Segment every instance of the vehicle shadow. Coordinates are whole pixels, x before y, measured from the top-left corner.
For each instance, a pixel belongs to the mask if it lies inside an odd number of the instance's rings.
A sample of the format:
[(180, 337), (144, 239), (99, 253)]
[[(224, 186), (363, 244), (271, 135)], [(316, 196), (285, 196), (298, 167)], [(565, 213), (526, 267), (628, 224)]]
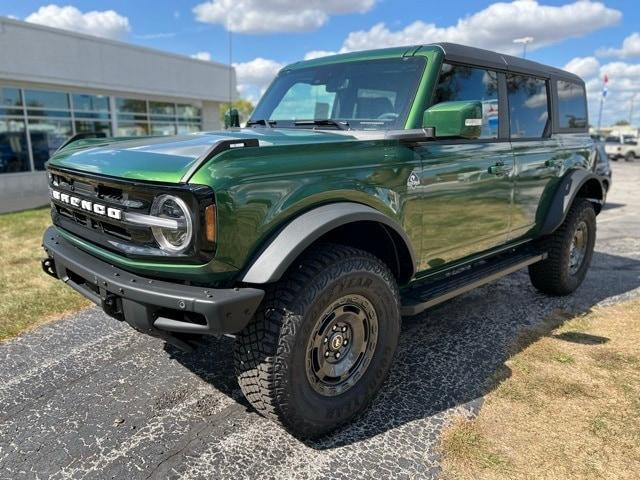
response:
[(605, 210), (611, 210), (624, 207), (626, 206), (626, 204), (620, 203), (614, 203), (608, 202), (602, 207), (604, 211)]
[[(404, 318), (399, 346), (389, 379), (372, 405), (348, 425), (334, 433), (318, 440), (305, 442), (309, 447), (320, 450), (336, 448), (358, 442), (410, 424), (418, 419), (442, 424), (444, 411), (459, 405), (476, 412), (480, 407), (484, 396), (511, 375), (504, 363), (508, 357), (543, 336), (552, 335), (551, 331), (569, 318), (587, 311), (596, 304), (612, 297), (623, 296), (640, 287), (640, 260), (596, 252), (587, 279), (578, 291), (567, 297), (548, 297), (538, 292), (530, 285), (526, 269), (431, 309), (419, 316)], [(208, 339), (203, 347), (192, 353), (183, 353), (168, 345), (166, 349), (176, 360), (224, 393), (250, 409), (248, 402), (240, 395), (233, 371), (233, 339)], [(583, 333), (572, 332), (555, 335), (559, 340), (594, 345), (606, 342), (606, 338)], [(523, 331), (529, 332), (523, 342)]]

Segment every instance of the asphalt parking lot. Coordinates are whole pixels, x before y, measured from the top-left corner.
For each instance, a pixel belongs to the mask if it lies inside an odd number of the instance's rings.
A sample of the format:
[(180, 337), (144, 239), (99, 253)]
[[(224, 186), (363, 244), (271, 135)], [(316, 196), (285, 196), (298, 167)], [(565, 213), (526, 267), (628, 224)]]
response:
[(257, 415), (243, 399), (232, 372), (232, 339), (210, 340), (207, 347), (190, 354), (181, 353), (157, 340), (138, 334), (93, 308), (66, 318), (0, 346), (0, 478), (128, 478), (435, 478), (439, 471), (437, 451), (441, 429), (453, 411), (473, 413), (481, 407), (488, 379), (504, 362), (507, 347), (520, 328), (536, 324), (553, 311), (580, 313), (597, 304), (617, 302), (640, 294), (640, 163), (614, 163), (614, 183), (606, 208), (599, 217), (597, 249), (586, 283), (572, 296), (552, 299), (536, 292), (523, 271), (448, 302), (417, 317), (405, 319), (395, 365), (381, 395), (368, 410), (347, 427), (320, 441), (303, 443)]

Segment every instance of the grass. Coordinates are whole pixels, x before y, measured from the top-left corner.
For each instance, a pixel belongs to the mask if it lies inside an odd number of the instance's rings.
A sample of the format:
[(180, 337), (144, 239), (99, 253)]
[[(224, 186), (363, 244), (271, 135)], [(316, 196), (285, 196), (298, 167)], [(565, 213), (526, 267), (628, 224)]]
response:
[(41, 270), (40, 261), (44, 254), (41, 245), (42, 234), (47, 226), (51, 223), (48, 208), (44, 208), (22, 212), (0, 215), (0, 342), (60, 316), (77, 310), (89, 305), (88, 301), (62, 283), (49, 277)]
[(441, 447), (444, 479), (624, 479), (638, 478), (640, 470), (640, 300), (613, 306), (601, 307), (572, 319), (559, 311), (534, 329), (523, 332), (514, 342), (512, 354), (503, 370), (496, 373), (482, 410), (476, 418), (456, 417), (444, 431)]

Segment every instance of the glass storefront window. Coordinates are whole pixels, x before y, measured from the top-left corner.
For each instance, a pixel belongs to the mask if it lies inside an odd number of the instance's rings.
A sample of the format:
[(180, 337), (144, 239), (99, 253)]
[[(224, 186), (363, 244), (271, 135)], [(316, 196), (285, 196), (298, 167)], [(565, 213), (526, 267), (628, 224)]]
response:
[(78, 94), (73, 94), (73, 105), (74, 111), (109, 112), (109, 97), (100, 95)]
[(117, 136), (142, 136), (149, 135), (149, 131), (147, 122), (127, 123), (129, 122), (119, 122), (117, 130)]
[(168, 116), (172, 117), (175, 116), (175, 106), (173, 103), (159, 102), (155, 102), (151, 101), (149, 104), (150, 115)]
[[(111, 109), (111, 97), (107, 95), (20, 88), (3, 84), (0, 88), (0, 173), (31, 171), (31, 157), (35, 170), (43, 170), (45, 163), (63, 142), (76, 133), (100, 132), (110, 136), (133, 136), (186, 134), (201, 131), (201, 108), (191, 104), (177, 104), (173, 102), (114, 97), (115, 111)], [(112, 123), (114, 116), (117, 121), (117, 129), (113, 132)], [(29, 138), (33, 152), (29, 152)]]
[(4, 119), (0, 118), (0, 173), (8, 173), (30, 171), (30, 166), (25, 126), (23, 121), (15, 119)]
[(76, 120), (75, 125), (76, 133), (84, 133), (97, 132), (104, 133), (110, 137), (111, 135), (111, 126), (110, 122), (103, 122), (80, 120)]
[(64, 118), (70, 118), (72, 114), (68, 111), (52, 110), (28, 109), (27, 113), (29, 117), (43, 117)]
[(50, 109), (59, 109), (68, 110), (69, 108), (68, 94), (61, 92), (46, 91), (38, 90), (25, 90), (26, 104), (28, 107), (32, 107)]
[(151, 123), (151, 135), (176, 135), (176, 127), (174, 123)]
[[(0, 88), (0, 115), (13, 115), (20, 116), (23, 114), (22, 105), (23, 104), (20, 89), (9, 87)], [(18, 107), (16, 108), (10, 108), (12, 107)]]
[(22, 98), (20, 93), (20, 89), (8, 87), (3, 87), (5, 88), (0, 88), (0, 105), (5, 107), (12, 106), (22, 106)]
[(179, 123), (177, 127), (177, 132), (179, 135), (202, 131), (201, 130), (201, 126), (200, 123)]
[(178, 117), (185, 118), (198, 118), (201, 116), (201, 112), (200, 108), (192, 105), (182, 104), (178, 104), (177, 109)]
[(117, 98), (116, 101), (116, 108), (119, 113), (142, 113), (146, 114), (147, 110), (146, 101), (144, 100), (135, 99)]
[(31, 140), (33, 154), (34, 166), (36, 170), (43, 170), (45, 163), (58, 147), (72, 135), (72, 126), (70, 121), (62, 120), (52, 120), (48, 119), (34, 120), (29, 119), (29, 132)]

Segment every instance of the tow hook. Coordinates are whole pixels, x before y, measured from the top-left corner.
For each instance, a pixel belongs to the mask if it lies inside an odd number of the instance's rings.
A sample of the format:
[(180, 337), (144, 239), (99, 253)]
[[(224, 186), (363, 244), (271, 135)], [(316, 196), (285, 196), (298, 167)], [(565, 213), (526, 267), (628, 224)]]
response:
[(122, 303), (120, 298), (114, 295), (108, 294), (102, 302), (102, 307), (105, 313), (119, 321), (124, 321), (124, 315), (122, 307)]
[(41, 266), (44, 272), (49, 275), (57, 279), (58, 278), (54, 259), (49, 257), (44, 259), (41, 262)]

